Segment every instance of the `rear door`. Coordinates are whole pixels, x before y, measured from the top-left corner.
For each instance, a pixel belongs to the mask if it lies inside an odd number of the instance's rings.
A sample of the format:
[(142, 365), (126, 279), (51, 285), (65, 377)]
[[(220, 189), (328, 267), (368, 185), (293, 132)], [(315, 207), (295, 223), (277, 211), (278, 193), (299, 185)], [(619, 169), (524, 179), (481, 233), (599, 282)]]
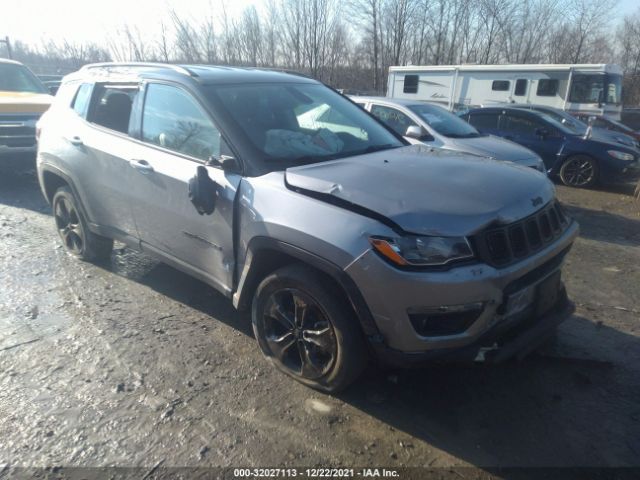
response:
[[(226, 172), (217, 167), (205, 165), (208, 158), (232, 154), (213, 119), (197, 98), (181, 86), (164, 83), (150, 83), (146, 85), (141, 118), (140, 139), (127, 153), (136, 179), (131, 186), (135, 190), (134, 215), (143, 248), (158, 253), (171, 263), (215, 286), (225, 293), (229, 293), (232, 285), (235, 257), (233, 245), (233, 214), (235, 197), (241, 178), (240, 174)], [(188, 193), (188, 184), (199, 166), (205, 166), (209, 176), (217, 185), (216, 210), (210, 215), (200, 215), (190, 201)]]
[[(87, 121), (67, 140), (86, 157), (81, 168), (75, 168), (74, 172), (85, 193), (85, 206), (90, 212), (90, 219), (109, 235), (132, 244), (136, 243), (137, 232), (131, 206), (135, 198), (131, 183), (133, 173), (128, 161), (132, 142), (129, 132), (133, 104), (138, 99), (139, 89), (138, 84), (121, 84), (101, 83), (95, 85), (89, 96), (91, 102), (81, 101), (77, 108), (86, 110)], [(78, 92), (77, 99), (84, 99), (87, 94), (82, 87)]]

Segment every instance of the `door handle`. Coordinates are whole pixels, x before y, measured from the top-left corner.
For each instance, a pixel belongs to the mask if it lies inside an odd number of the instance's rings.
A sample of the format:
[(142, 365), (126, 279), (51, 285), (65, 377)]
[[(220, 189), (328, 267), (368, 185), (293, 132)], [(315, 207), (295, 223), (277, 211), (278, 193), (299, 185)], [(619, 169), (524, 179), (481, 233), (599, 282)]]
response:
[(129, 161), (130, 166), (137, 170), (138, 171), (144, 174), (146, 174), (150, 173), (154, 171), (153, 167), (145, 160), (142, 160), (134, 159)]
[(72, 137), (67, 139), (72, 145), (77, 146), (82, 146), (83, 144), (83, 143), (82, 139), (78, 136), (74, 136)]

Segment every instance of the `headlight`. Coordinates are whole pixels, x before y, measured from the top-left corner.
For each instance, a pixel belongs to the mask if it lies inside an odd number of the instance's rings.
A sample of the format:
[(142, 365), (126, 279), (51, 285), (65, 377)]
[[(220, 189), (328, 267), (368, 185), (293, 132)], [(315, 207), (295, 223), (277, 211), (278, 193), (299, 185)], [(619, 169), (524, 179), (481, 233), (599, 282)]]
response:
[(395, 264), (402, 266), (433, 266), (444, 265), (453, 261), (472, 258), (473, 253), (467, 239), (463, 237), (439, 237), (417, 236), (404, 236), (395, 238), (383, 237), (369, 237), (370, 242), (376, 251)]
[(631, 154), (624, 152), (613, 150), (609, 150), (607, 153), (614, 158), (621, 160), (628, 161), (633, 161), (635, 157)]

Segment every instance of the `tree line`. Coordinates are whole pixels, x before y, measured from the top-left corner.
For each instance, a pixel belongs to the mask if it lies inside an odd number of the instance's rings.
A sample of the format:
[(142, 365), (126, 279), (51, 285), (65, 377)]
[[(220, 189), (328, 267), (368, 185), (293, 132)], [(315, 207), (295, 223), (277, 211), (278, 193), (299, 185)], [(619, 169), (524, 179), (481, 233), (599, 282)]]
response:
[(410, 64), (429, 65), (470, 63), (487, 64), (510, 63), (619, 63), (625, 71), (625, 104), (640, 104), (640, 10), (621, 19), (615, 16), (616, 0), (266, 0), (258, 7), (250, 5), (238, 15), (230, 15), (225, 2), (217, 2), (197, 16), (168, 11), (153, 35), (135, 25), (124, 24), (102, 46), (95, 43), (50, 42), (37, 46), (14, 42), (14, 57), (42, 71), (51, 66), (61, 70), (71, 71), (86, 63), (111, 60), (200, 63), (281, 68), (305, 72), (333, 86), (357, 91), (384, 93), (388, 66)]

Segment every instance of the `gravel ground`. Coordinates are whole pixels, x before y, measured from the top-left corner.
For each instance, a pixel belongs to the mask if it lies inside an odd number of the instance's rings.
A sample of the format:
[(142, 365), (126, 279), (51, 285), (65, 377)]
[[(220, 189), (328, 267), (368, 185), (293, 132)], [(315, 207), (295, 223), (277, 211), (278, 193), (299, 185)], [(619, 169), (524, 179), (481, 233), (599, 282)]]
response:
[(581, 235), (568, 258), (564, 278), (578, 311), (540, 352), (522, 362), (498, 366), (441, 366), (409, 371), (381, 371), (373, 366), (357, 384), (340, 396), (325, 396), (302, 386), (273, 370), (261, 357), (246, 316), (236, 313), (228, 301), (209, 287), (147, 257), (125, 249), (116, 249), (110, 265), (100, 267), (75, 261), (61, 250), (49, 211), (32, 174), (5, 169), (0, 172), (0, 474), (4, 467), (111, 466), (152, 468), (156, 466), (378, 466), (479, 467), (490, 473), (506, 467), (640, 467), (640, 219), (628, 189), (580, 191), (558, 187), (559, 196), (581, 224)]

